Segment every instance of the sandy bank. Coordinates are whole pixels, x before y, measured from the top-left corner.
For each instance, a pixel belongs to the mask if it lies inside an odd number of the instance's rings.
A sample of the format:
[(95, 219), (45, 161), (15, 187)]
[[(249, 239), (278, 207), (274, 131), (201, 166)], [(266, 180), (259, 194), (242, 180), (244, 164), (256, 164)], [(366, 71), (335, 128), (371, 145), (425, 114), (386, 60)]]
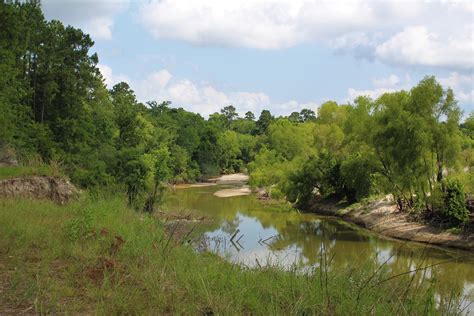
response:
[(406, 213), (399, 212), (395, 204), (391, 201), (390, 196), (386, 198), (357, 207), (350, 207), (346, 208), (339, 206), (335, 203), (317, 201), (310, 207), (310, 211), (327, 215), (337, 216), (385, 236), (401, 239), (432, 244), (441, 246), (454, 247), (474, 251), (474, 235), (461, 235), (449, 233), (443, 230), (420, 223), (411, 221)]
[(197, 187), (204, 187), (213, 186), (221, 184), (245, 184), (248, 180), (249, 176), (245, 174), (241, 173), (235, 173), (237, 174), (233, 174), (223, 175), (219, 177), (213, 178), (208, 179), (207, 182), (201, 182), (190, 184), (176, 184), (172, 186), (175, 189), (179, 189)]
[(235, 173), (237, 174), (233, 174), (223, 175), (219, 177), (210, 179), (209, 180), (210, 182), (214, 182), (218, 184), (228, 183), (232, 183), (247, 182), (249, 177), (248, 175), (241, 173)]
[(198, 182), (200, 183), (184, 184), (176, 184), (172, 185), (172, 188), (175, 189), (181, 189), (197, 187), (206, 187), (218, 185), (216, 183), (212, 182)]
[(251, 192), (250, 188), (247, 186), (242, 186), (244, 187), (233, 188), (223, 189), (215, 192), (214, 195), (218, 197), (227, 197), (240, 196), (249, 195)]

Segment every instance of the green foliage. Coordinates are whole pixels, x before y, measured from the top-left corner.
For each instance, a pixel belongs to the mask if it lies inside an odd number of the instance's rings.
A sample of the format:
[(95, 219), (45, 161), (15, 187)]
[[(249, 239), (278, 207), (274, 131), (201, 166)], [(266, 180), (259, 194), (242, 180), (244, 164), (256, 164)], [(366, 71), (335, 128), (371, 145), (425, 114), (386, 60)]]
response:
[(341, 163), (341, 176), (349, 193), (347, 197), (351, 200), (355, 200), (358, 201), (371, 195), (377, 193), (380, 183), (376, 183), (376, 172), (378, 171), (376, 161), (370, 155), (361, 153), (361, 154), (350, 156)]
[(453, 221), (457, 224), (466, 222), (469, 217), (469, 212), (466, 207), (466, 203), (465, 198), (463, 184), (456, 180), (452, 180), (448, 179), (445, 184), (444, 191), (444, 207), (441, 212), (449, 219)]
[(460, 125), (461, 129), (461, 130), (464, 134), (472, 139), (474, 139), (474, 111), (471, 111), (471, 112), (468, 118)]
[(269, 147), (274, 149), (286, 159), (291, 160), (298, 156), (304, 155), (308, 155), (311, 150), (311, 138), (307, 137), (307, 135), (312, 133), (312, 125), (297, 125), (291, 124), (287, 119), (279, 119), (269, 126), (266, 139)]
[(253, 121), (255, 120), (255, 116), (253, 112), (249, 111), (248, 110), (245, 114), (245, 117), (243, 117), (247, 120)]
[(256, 123), (256, 125), (255, 134), (259, 135), (264, 134), (267, 130), (269, 126), (274, 119), (274, 118), (268, 110), (262, 110), (262, 111), (259, 118)]
[(223, 114), (226, 119), (227, 123), (228, 124), (238, 118), (238, 114), (235, 107), (231, 105), (225, 107), (221, 110), (221, 114)]
[(286, 191), (288, 198), (291, 202), (295, 202), (301, 205), (305, 205), (315, 193), (324, 196), (332, 194), (344, 195), (346, 192), (340, 173), (340, 165), (336, 159), (328, 152), (321, 152), (319, 155), (310, 157), (304, 164), (289, 176), (289, 185)]
[(129, 205), (135, 205), (140, 195), (146, 188), (146, 180), (149, 169), (142, 157), (141, 153), (138, 149), (132, 148), (121, 149), (118, 155), (116, 170), (116, 176), (126, 187), (127, 196)]
[(228, 130), (221, 134), (217, 140), (217, 145), (220, 150), (220, 165), (222, 170), (226, 173), (232, 173), (235, 171), (240, 171), (239, 166), (235, 165), (235, 160), (241, 155), (240, 146), (239, 140), (236, 132)]
[(283, 158), (276, 153), (276, 151), (264, 148), (259, 151), (254, 160), (248, 165), (248, 169), (251, 175), (250, 180), (250, 185), (254, 187), (265, 187), (270, 186), (278, 182), (280, 174), (280, 169), (275, 168), (275, 166), (279, 165), (283, 162)]
[(250, 134), (255, 130), (256, 126), (256, 122), (252, 120), (246, 119), (237, 119), (231, 122), (230, 129), (241, 134)]
[(67, 237), (70, 241), (78, 241), (89, 236), (92, 232), (92, 213), (90, 209), (86, 208), (77, 212), (76, 216), (68, 221), (64, 226), (64, 230)]

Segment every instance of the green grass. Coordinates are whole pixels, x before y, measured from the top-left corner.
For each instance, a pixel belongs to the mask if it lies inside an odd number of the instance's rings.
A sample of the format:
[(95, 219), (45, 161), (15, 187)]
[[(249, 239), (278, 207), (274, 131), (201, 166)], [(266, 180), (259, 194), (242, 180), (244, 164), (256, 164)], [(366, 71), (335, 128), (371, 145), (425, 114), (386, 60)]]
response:
[(54, 168), (49, 165), (43, 164), (45, 165), (33, 166), (4, 166), (0, 167), (0, 179), (4, 179), (17, 177), (30, 176), (49, 176), (58, 175)]
[(370, 278), (377, 266), (370, 262), (363, 266), (349, 267), (339, 270), (323, 269), (311, 274), (284, 270), (276, 266), (253, 270), (231, 264), (210, 253), (198, 254), (191, 247), (167, 237), (160, 221), (128, 209), (120, 198), (101, 198), (96, 200), (86, 197), (66, 206), (59, 206), (47, 201), (38, 201), (7, 199), (0, 200), (0, 314), (27, 312), (46, 314), (66, 313), (117, 314), (256, 314), (260, 315), (327, 314), (389, 315), (394, 314), (423, 315), (430, 314), (452, 314), (456, 310), (446, 310), (444, 306), (435, 308), (433, 289), (427, 284), (424, 288), (415, 287), (407, 276), (376, 284), (389, 275), (384, 269)]

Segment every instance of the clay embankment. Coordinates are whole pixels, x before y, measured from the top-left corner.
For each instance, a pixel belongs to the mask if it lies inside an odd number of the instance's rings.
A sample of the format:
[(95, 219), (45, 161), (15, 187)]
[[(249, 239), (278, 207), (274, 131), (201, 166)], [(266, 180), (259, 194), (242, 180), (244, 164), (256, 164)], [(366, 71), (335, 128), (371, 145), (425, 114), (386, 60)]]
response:
[(64, 179), (55, 177), (45, 176), (31, 176), (29, 177), (22, 177), (0, 180), (0, 198), (19, 198), (42, 199), (49, 199), (59, 204), (65, 204), (78, 194), (78, 190), (70, 183)]
[(403, 212), (398, 211), (397, 207), (391, 200), (389, 196), (381, 200), (375, 201), (363, 206), (343, 208), (335, 203), (325, 202), (314, 202), (309, 211), (326, 215), (337, 216), (385, 236), (395, 238), (420, 242), (443, 246), (459, 248), (469, 250), (474, 250), (474, 234), (467, 235), (450, 233), (443, 230), (410, 220), (409, 215)]

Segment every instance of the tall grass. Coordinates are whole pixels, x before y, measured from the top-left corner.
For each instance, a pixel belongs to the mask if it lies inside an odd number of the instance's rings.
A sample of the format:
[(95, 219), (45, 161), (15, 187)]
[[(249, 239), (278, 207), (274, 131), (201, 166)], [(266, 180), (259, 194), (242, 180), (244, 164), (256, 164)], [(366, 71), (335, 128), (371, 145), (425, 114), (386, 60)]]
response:
[(121, 198), (85, 198), (62, 207), (46, 201), (0, 200), (0, 283), (3, 292), (0, 296), (0, 314), (25, 312), (46, 313), (153, 314), (257, 314), (261, 315), (330, 314), (388, 315), (392, 314), (413, 315), (454, 314), (458, 312), (456, 304), (448, 307), (436, 304), (434, 292), (429, 283), (414, 285), (409, 275), (389, 279), (389, 272), (369, 261), (365, 265), (337, 270), (328, 268), (332, 259), (322, 256), (320, 267), (309, 273), (286, 271), (276, 265), (253, 269), (234, 265), (210, 253), (199, 254), (189, 246), (168, 236), (159, 220), (128, 209)]

